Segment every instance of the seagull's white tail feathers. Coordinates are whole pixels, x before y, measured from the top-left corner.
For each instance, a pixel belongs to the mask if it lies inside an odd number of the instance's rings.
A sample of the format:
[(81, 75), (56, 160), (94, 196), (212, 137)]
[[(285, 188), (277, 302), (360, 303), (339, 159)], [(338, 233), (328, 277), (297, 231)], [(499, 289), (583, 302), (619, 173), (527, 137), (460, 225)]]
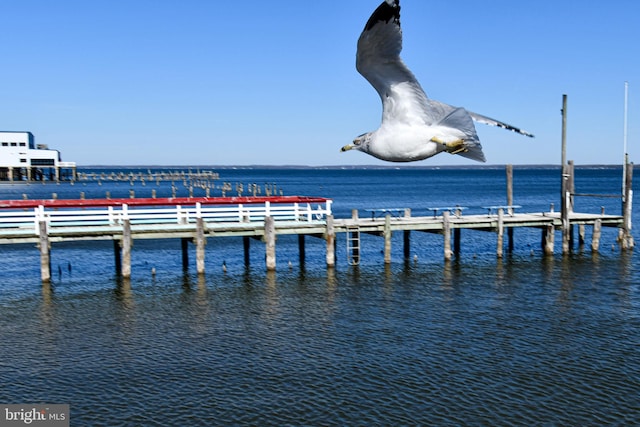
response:
[(486, 160), (485, 156), (482, 150), (481, 144), (477, 141), (465, 141), (465, 147), (466, 151), (458, 153), (460, 156), (484, 163)]
[(464, 149), (456, 153), (457, 154), (464, 157), (481, 162), (486, 162), (486, 159), (482, 150), (482, 147), (479, 141), (473, 121), (468, 111), (463, 108), (455, 108), (441, 119), (436, 125), (456, 129), (464, 133)]

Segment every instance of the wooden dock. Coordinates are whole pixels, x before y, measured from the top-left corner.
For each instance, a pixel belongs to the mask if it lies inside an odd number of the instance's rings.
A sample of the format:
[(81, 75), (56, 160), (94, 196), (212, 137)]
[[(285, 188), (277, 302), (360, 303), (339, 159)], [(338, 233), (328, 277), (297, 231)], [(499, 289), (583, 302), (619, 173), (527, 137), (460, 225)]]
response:
[(349, 264), (360, 263), (361, 233), (384, 237), (384, 262), (390, 264), (392, 235), (402, 231), (405, 257), (410, 253), (410, 232), (425, 232), (443, 235), (443, 257), (448, 260), (461, 250), (460, 230), (466, 229), (490, 232), (496, 236), (496, 256), (503, 257), (505, 234), (508, 239), (508, 248), (513, 248), (512, 230), (519, 227), (541, 229), (544, 254), (554, 253), (554, 231), (577, 226), (583, 239), (585, 226), (592, 227), (592, 250), (598, 251), (601, 227), (615, 227), (620, 229), (624, 249), (633, 247), (633, 240), (630, 236), (630, 226), (624, 216), (567, 212), (566, 217), (560, 212), (518, 213), (514, 205), (485, 207), (487, 214), (463, 215), (464, 207), (434, 208), (424, 216), (413, 216), (410, 209), (372, 210), (361, 217), (355, 210), (350, 218), (333, 218), (331, 199), (294, 196), (281, 197), (237, 197), (215, 198), (44, 200), (20, 200), (0, 201), (0, 244), (35, 243), (40, 251), (42, 282), (51, 281), (50, 252), (52, 244), (69, 241), (110, 240), (114, 242), (114, 257), (118, 274), (126, 278), (131, 276), (131, 255), (132, 241), (140, 239), (182, 239), (183, 266), (188, 267), (188, 245), (190, 241), (196, 246), (196, 269), (199, 274), (205, 273), (205, 248), (207, 239), (226, 236), (243, 237), (246, 263), (248, 263), (251, 239), (260, 239), (266, 247), (266, 270), (276, 270), (276, 236), (281, 235), (298, 235), (300, 256), (303, 260), (305, 235), (326, 240), (326, 264), (330, 268), (336, 265), (336, 235), (343, 234), (346, 238)]

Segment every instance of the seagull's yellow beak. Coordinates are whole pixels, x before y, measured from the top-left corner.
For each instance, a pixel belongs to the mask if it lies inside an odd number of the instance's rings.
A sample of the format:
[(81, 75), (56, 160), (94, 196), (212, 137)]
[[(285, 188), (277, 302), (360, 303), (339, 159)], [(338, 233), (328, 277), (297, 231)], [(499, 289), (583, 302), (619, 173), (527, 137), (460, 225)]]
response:
[(349, 151), (350, 150), (354, 148), (355, 146), (353, 144), (349, 144), (347, 145), (346, 145), (341, 148), (341, 152)]

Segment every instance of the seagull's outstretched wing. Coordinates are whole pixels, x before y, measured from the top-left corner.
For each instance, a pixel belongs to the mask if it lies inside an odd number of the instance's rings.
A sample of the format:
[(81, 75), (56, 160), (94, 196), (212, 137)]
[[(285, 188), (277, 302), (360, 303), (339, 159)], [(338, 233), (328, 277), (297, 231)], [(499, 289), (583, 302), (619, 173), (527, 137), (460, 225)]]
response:
[(400, 58), (400, 53), (402, 49), (402, 33), (400, 25), (400, 9), (399, 0), (386, 0), (372, 14), (358, 40), (356, 60), (356, 68), (371, 84), (377, 91), (383, 103), (383, 122), (387, 119), (409, 123), (432, 124), (439, 118), (433, 116), (435, 112), (430, 109), (426, 95), (413, 74), (406, 66)]
[(508, 130), (530, 137), (534, 137), (534, 135), (526, 131), (508, 124), (499, 121), (473, 112), (469, 112), (469, 113), (473, 120), (479, 123), (488, 124), (486, 125), (496, 126)]

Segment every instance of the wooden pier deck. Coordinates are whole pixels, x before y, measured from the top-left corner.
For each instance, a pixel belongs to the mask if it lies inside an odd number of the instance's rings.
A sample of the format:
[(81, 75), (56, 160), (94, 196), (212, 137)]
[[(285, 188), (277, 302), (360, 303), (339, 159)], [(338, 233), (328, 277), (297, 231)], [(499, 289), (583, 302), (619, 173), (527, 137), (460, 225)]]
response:
[[(139, 239), (182, 239), (183, 265), (188, 266), (187, 246), (190, 241), (196, 245), (196, 269), (199, 274), (205, 272), (205, 247), (207, 239), (226, 236), (243, 237), (246, 263), (251, 238), (262, 240), (266, 248), (266, 268), (273, 271), (276, 266), (276, 235), (298, 235), (301, 260), (304, 256), (304, 236), (312, 236), (326, 240), (326, 262), (328, 267), (335, 266), (336, 235), (346, 235), (348, 262), (357, 265), (360, 260), (360, 233), (376, 235), (384, 238), (384, 258), (386, 263), (391, 262), (391, 238), (394, 232), (404, 232), (404, 254), (408, 257), (411, 231), (443, 235), (443, 257), (449, 259), (460, 250), (460, 230), (465, 229), (491, 232), (497, 236), (496, 255), (503, 256), (504, 236), (506, 232), (512, 248), (512, 230), (519, 227), (541, 229), (544, 253), (554, 253), (554, 231), (564, 229), (565, 223), (559, 212), (516, 213), (514, 206), (491, 206), (486, 214), (462, 215), (463, 208), (439, 208), (423, 216), (413, 216), (409, 209), (379, 210), (361, 218), (356, 210), (350, 218), (333, 218), (331, 199), (289, 196), (285, 197), (238, 197), (216, 198), (63, 200), (22, 200), (0, 201), (0, 245), (35, 243), (39, 249), (41, 258), (41, 278), (44, 282), (51, 280), (50, 249), (52, 244), (66, 241), (110, 240), (114, 242), (114, 256), (118, 273), (124, 277), (131, 276), (131, 249), (133, 241)], [(625, 226), (625, 217), (616, 215), (575, 213), (569, 212), (567, 220), (569, 226), (579, 226), (583, 237), (585, 225), (593, 227), (591, 248), (597, 252), (601, 227), (615, 227), (622, 230)]]

